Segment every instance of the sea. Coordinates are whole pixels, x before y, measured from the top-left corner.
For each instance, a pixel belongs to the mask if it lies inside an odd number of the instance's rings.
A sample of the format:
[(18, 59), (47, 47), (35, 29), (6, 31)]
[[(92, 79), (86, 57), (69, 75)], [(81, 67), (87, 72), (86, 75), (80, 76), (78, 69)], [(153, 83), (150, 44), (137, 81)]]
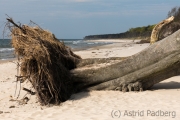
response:
[[(68, 46), (74, 51), (75, 51), (91, 48), (97, 46), (105, 45), (108, 44), (112, 44), (109, 42), (104, 42), (90, 41), (82, 39), (59, 39), (59, 41), (64, 42), (64, 44)], [(0, 39), (0, 60), (5, 60), (17, 58), (16, 57), (14, 53), (14, 48), (12, 48), (11, 43), (11, 39)]]

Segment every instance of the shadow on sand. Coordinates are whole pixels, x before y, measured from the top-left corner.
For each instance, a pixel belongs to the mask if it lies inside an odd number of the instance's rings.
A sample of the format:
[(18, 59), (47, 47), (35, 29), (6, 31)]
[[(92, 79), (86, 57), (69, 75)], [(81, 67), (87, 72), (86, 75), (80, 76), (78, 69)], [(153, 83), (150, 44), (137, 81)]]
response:
[(152, 90), (165, 89), (180, 89), (180, 82), (176, 82), (172, 81), (170, 82), (158, 83), (154, 85), (151, 89)]
[(70, 99), (68, 100), (79, 100), (83, 98), (85, 98), (89, 96), (90, 96), (89, 92), (81, 92), (71, 95)]

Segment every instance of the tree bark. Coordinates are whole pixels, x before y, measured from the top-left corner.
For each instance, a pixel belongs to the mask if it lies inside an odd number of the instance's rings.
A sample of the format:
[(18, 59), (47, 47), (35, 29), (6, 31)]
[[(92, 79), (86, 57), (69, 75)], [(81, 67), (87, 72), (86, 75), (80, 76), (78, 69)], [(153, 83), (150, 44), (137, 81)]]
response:
[[(40, 103), (45, 105), (51, 103), (58, 104), (68, 99), (73, 92), (78, 92), (84, 90), (117, 90), (126, 92), (127, 91), (141, 91), (149, 88), (155, 84), (165, 79), (180, 74), (180, 30), (176, 32), (170, 36), (150, 46), (144, 50), (132, 56), (128, 57), (99, 58), (93, 59), (86, 59), (82, 60), (80, 57), (75, 54), (67, 47), (56, 39), (54, 35), (46, 31), (36, 28), (36, 31), (34, 28), (26, 26), (19, 26), (10, 19), (6, 19), (15, 26), (11, 27), (9, 23), (9, 28), (12, 29), (12, 42), (15, 49), (16, 53), (22, 57), (20, 66), (21, 68), (21, 74), (19, 77), (25, 76), (25, 80), (29, 80), (32, 84), (39, 99)], [(163, 26), (160, 25), (157, 30), (154, 34), (157, 37)], [(36, 45), (36, 46), (32, 48), (32, 45)]]
[(76, 66), (79, 66), (75, 69), (71, 70), (72, 78), (74, 82), (75, 90), (77, 92), (83, 90), (118, 90), (126, 92), (127, 91), (141, 91), (149, 88), (155, 84), (168, 78), (174, 76), (179, 75), (180, 71), (180, 29), (178, 31), (162, 40), (152, 45), (140, 52), (132, 56), (125, 58), (121, 58), (87, 59), (83, 60)]

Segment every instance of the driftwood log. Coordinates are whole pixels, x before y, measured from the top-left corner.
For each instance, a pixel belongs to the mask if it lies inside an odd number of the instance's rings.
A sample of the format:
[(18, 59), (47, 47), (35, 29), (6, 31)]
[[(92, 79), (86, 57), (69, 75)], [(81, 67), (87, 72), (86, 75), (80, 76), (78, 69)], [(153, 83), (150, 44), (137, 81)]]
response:
[(174, 18), (174, 16), (173, 16), (169, 17), (169, 18), (162, 21), (156, 25), (153, 29), (151, 34), (150, 43), (152, 44), (159, 40), (160, 40), (160, 36), (162, 29), (166, 27), (168, 25), (173, 22)]
[[(162, 40), (155, 43), (150, 46), (142, 51), (132, 56), (125, 58), (120, 57), (106, 58), (82, 59), (78, 56), (73, 53), (70, 49), (63, 44), (58, 41), (53, 34), (38, 27), (33, 28), (26, 26), (20, 26), (14, 25), (12, 29), (12, 39), (13, 47), (15, 47), (16, 54), (21, 55), (21, 75), (26, 77), (32, 84), (38, 97), (40, 102), (44, 105), (51, 103), (58, 104), (68, 99), (71, 94), (81, 91), (86, 90), (115, 90), (127, 92), (128, 91), (140, 91), (145, 90), (149, 88), (155, 84), (166, 79), (170, 77), (175, 76), (180, 74), (180, 30)], [(16, 24), (11, 19), (7, 20), (12, 24)]]
[[(144, 90), (149, 88), (155, 84), (160, 82), (161, 81), (170, 77), (175, 76), (180, 74), (180, 30), (178, 30), (178, 31), (164, 39), (156, 43), (155, 43), (142, 51), (134, 55), (127, 58), (121, 58), (117, 59), (113, 58), (113, 59), (109, 58), (106, 60), (107, 59), (97, 59), (95, 60), (93, 65), (90, 64), (93, 62), (89, 62), (90, 63), (89, 67), (87, 64), (88, 62), (86, 64), (88, 66), (83, 68), (81, 64), (83, 64), (84, 60), (82, 60), (79, 64), (78, 68), (71, 70), (73, 81), (78, 83), (76, 85), (77, 91), (82, 90), (112, 90), (129, 91), (136, 90), (134, 91)], [(105, 66), (101, 67), (97, 67), (99, 63), (97, 62), (105, 60), (104, 61), (104, 64), (108, 64)]]

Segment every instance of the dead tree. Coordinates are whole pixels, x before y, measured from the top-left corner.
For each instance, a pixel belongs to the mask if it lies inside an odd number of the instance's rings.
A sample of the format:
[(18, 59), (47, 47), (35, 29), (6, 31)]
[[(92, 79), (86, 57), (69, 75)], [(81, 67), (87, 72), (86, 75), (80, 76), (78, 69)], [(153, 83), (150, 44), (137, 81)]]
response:
[[(99, 60), (103, 62), (103, 59), (96, 59), (93, 63), (95, 64), (92, 64), (82, 67), (84, 65), (81, 65), (84, 60), (83, 59), (80, 63), (78, 68), (71, 70), (72, 78), (72, 79), (75, 83), (77, 90), (77, 91), (82, 90), (120, 90), (124, 91), (139, 90), (147, 89), (159, 82), (170, 77), (175, 76), (180, 74), (180, 30), (178, 30), (178, 31), (164, 39), (156, 43), (155, 43), (144, 50), (134, 55), (127, 58), (121, 59), (111, 59), (105, 60), (104, 58), (104, 63), (108, 63), (107, 64), (106, 66), (101, 66), (98, 62)], [(99, 67), (94, 67), (99, 65)]]
[[(11, 28), (12, 36), (12, 43), (16, 53), (21, 56), (21, 75), (31, 82), (39, 99), (42, 104), (47, 104), (52, 103), (57, 104), (62, 102), (68, 99), (72, 93), (75, 93), (84, 90), (117, 90), (126, 92), (127, 91), (140, 91), (145, 90), (157, 83), (175, 75), (179, 75), (180, 71), (180, 30), (160, 41), (150, 46), (144, 50), (132, 56), (125, 58), (121, 58), (116, 57), (110, 58), (106, 58), (82, 59), (78, 56), (73, 53), (70, 49), (63, 44), (58, 41), (53, 34), (38, 27), (21, 26), (15, 25)], [(9, 23), (15, 24), (10, 18)]]

